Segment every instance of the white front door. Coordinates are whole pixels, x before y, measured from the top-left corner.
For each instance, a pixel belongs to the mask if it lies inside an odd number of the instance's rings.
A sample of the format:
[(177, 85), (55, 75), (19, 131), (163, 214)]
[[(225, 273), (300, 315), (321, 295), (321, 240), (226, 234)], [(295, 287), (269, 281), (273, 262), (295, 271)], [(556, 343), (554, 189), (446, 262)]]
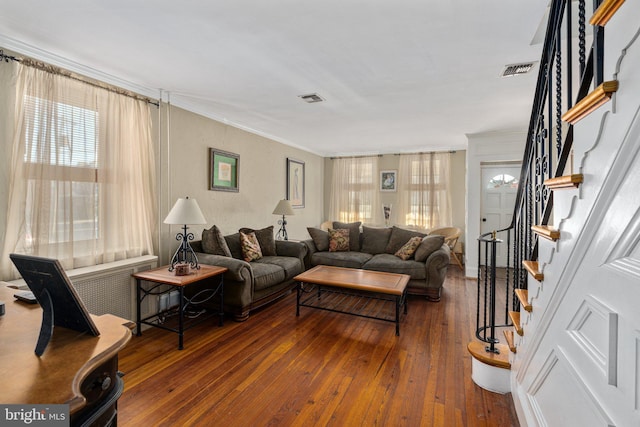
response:
[[(511, 224), (519, 182), (520, 164), (509, 163), (501, 164), (482, 165), (482, 188), (480, 228), (482, 234), (503, 229), (507, 227)], [(497, 244), (496, 265), (504, 268), (507, 264), (507, 243), (505, 239), (504, 243)], [(506, 238), (506, 234), (502, 233), (498, 238)]]

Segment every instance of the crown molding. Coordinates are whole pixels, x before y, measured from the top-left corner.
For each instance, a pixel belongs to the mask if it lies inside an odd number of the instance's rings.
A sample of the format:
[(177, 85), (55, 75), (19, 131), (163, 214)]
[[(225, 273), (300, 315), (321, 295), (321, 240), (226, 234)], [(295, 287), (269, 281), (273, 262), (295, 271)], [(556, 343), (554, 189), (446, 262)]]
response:
[(19, 55), (24, 55), (37, 60), (42, 61), (78, 74), (93, 79), (139, 94), (152, 99), (160, 99), (161, 90), (153, 88), (146, 87), (84, 65), (57, 55), (6, 36), (0, 34), (0, 46), (12, 51)]

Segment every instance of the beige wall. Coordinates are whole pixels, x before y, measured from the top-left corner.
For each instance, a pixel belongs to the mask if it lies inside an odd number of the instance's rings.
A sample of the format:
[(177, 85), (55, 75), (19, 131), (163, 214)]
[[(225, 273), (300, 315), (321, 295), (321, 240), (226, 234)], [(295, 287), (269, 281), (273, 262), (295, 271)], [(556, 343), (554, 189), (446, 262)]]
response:
[[(452, 194), (453, 226), (460, 227), (463, 231), (463, 235), (466, 227), (465, 219), (466, 205), (466, 150), (460, 150), (453, 153), (451, 159), (451, 172), (450, 179)], [(326, 157), (324, 171), (324, 194), (325, 200), (324, 207), (323, 220), (329, 220), (329, 203), (332, 172), (332, 160)], [(399, 160), (399, 156), (394, 154), (389, 154), (380, 156), (379, 163), (379, 170), (398, 170)], [(397, 206), (398, 192), (380, 192), (380, 202), (383, 204), (390, 204)], [(395, 222), (392, 214), (392, 223)], [(460, 241), (464, 242), (462, 235)]]
[[(304, 239), (308, 237), (306, 226), (321, 223), (323, 208), (322, 192), (324, 171), (323, 157), (318, 156), (221, 123), (177, 107), (164, 104), (155, 124), (162, 137), (156, 155), (159, 159), (158, 189), (160, 209), (158, 222), (162, 221), (178, 197), (189, 196), (197, 200), (208, 223), (207, 228), (215, 224), (226, 234), (234, 233), (241, 227), (262, 228), (273, 224), (276, 231), (280, 217), (271, 214), (278, 201), (286, 197), (286, 161), (288, 157), (305, 162), (305, 208), (295, 209), (295, 215), (287, 218), (287, 228), (290, 239)], [(210, 147), (234, 153), (239, 155), (239, 192), (209, 191), (208, 186)], [(179, 230), (178, 226), (168, 226), (163, 224), (159, 252), (165, 262), (176, 247), (175, 235)], [(189, 229), (199, 238), (204, 226), (194, 226)], [(157, 126), (158, 119), (163, 123)]]

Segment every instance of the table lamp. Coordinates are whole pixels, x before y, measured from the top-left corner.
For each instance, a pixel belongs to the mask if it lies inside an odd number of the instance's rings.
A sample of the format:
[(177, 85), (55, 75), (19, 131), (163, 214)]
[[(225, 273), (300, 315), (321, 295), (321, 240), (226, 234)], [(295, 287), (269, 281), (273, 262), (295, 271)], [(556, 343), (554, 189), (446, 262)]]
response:
[(275, 215), (282, 215), (282, 219), (277, 222), (281, 226), (276, 236), (276, 239), (283, 240), (288, 240), (288, 237), (286, 229), (286, 216), (289, 215), (289, 216), (294, 215), (294, 212), (289, 201), (285, 199), (280, 200), (272, 213)]
[(188, 224), (206, 224), (206, 220), (203, 215), (196, 200), (188, 197), (184, 198), (179, 198), (176, 202), (164, 221), (165, 224), (179, 224), (183, 225), (183, 231), (176, 234), (176, 240), (181, 241), (181, 245), (177, 249), (173, 256), (169, 267), (169, 271), (176, 269), (176, 265), (180, 265), (175, 274), (182, 275), (187, 274), (190, 268), (200, 269), (200, 267), (195, 253), (189, 243), (189, 241), (194, 239), (193, 233), (188, 233)]

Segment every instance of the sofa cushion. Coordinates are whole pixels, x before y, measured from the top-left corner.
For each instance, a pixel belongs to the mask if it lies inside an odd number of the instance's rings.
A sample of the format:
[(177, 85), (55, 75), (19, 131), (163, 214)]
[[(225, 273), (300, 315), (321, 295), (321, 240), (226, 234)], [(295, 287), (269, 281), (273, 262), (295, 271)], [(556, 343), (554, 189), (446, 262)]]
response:
[(317, 228), (309, 227), (307, 229), (309, 234), (313, 241), (317, 251), (329, 251), (329, 235), (328, 231), (325, 231)]
[(248, 262), (256, 260), (262, 258), (262, 254), (261, 249), (256, 236), (254, 232), (246, 234), (240, 231), (240, 238), (244, 261)]
[(360, 228), (361, 222), (345, 223), (338, 222), (334, 221), (333, 226), (334, 229), (349, 229), (349, 250), (354, 251), (360, 251), (360, 243), (359, 239), (360, 235)]
[(302, 273), (303, 269), (301, 261), (297, 257), (281, 256), (265, 256), (260, 259), (255, 261), (250, 264), (255, 265), (259, 263), (264, 264), (270, 264), (275, 265), (279, 267), (284, 271), (285, 275), (285, 280), (290, 280), (297, 275)]
[(349, 243), (350, 239), (349, 230), (347, 229), (334, 229), (330, 228), (328, 231), (329, 239), (329, 252), (336, 252), (349, 251), (350, 247)]
[(414, 254), (419, 245), (422, 243), (423, 238), (418, 236), (413, 237), (393, 255), (403, 260), (407, 260), (413, 257)]
[(208, 230), (204, 229), (202, 233), (202, 249), (205, 253), (224, 256), (231, 257), (231, 252), (222, 233), (219, 228), (215, 224)]
[(277, 255), (276, 251), (274, 234), (273, 229), (273, 225), (265, 228), (256, 230), (244, 227), (238, 231), (246, 234), (254, 232), (256, 236), (262, 252), (263, 256), (273, 256)]
[(421, 237), (425, 237), (426, 234), (393, 226), (391, 233), (385, 252), (388, 254), (395, 254), (404, 244), (408, 242), (410, 238), (418, 236)]
[(236, 233), (224, 236), (226, 242), (229, 248), (233, 258), (239, 259), (243, 259), (242, 249), (240, 242), (240, 233)]
[(390, 228), (375, 228), (363, 226), (362, 238), (363, 238), (361, 251), (366, 253), (373, 254), (385, 253), (392, 229)]
[(411, 279), (418, 280), (422, 280), (426, 279), (426, 269), (425, 264), (414, 260), (402, 260), (394, 255), (388, 254), (379, 254), (373, 256), (370, 260), (365, 263), (362, 268), (368, 270), (378, 271), (410, 275)]
[(423, 238), (422, 242), (415, 251), (414, 256), (415, 260), (419, 262), (425, 262), (428, 257), (442, 246), (444, 242), (444, 236), (436, 235), (430, 235)]
[(311, 263), (313, 266), (320, 265), (325, 265), (350, 268), (362, 268), (362, 265), (371, 259), (373, 255), (360, 252), (353, 252), (349, 251), (345, 252), (330, 252), (316, 252), (311, 257)]
[(256, 291), (268, 288), (272, 286), (280, 283), (285, 280), (285, 271), (279, 266), (274, 264), (255, 261), (250, 263), (253, 271), (254, 281), (254, 288)]

